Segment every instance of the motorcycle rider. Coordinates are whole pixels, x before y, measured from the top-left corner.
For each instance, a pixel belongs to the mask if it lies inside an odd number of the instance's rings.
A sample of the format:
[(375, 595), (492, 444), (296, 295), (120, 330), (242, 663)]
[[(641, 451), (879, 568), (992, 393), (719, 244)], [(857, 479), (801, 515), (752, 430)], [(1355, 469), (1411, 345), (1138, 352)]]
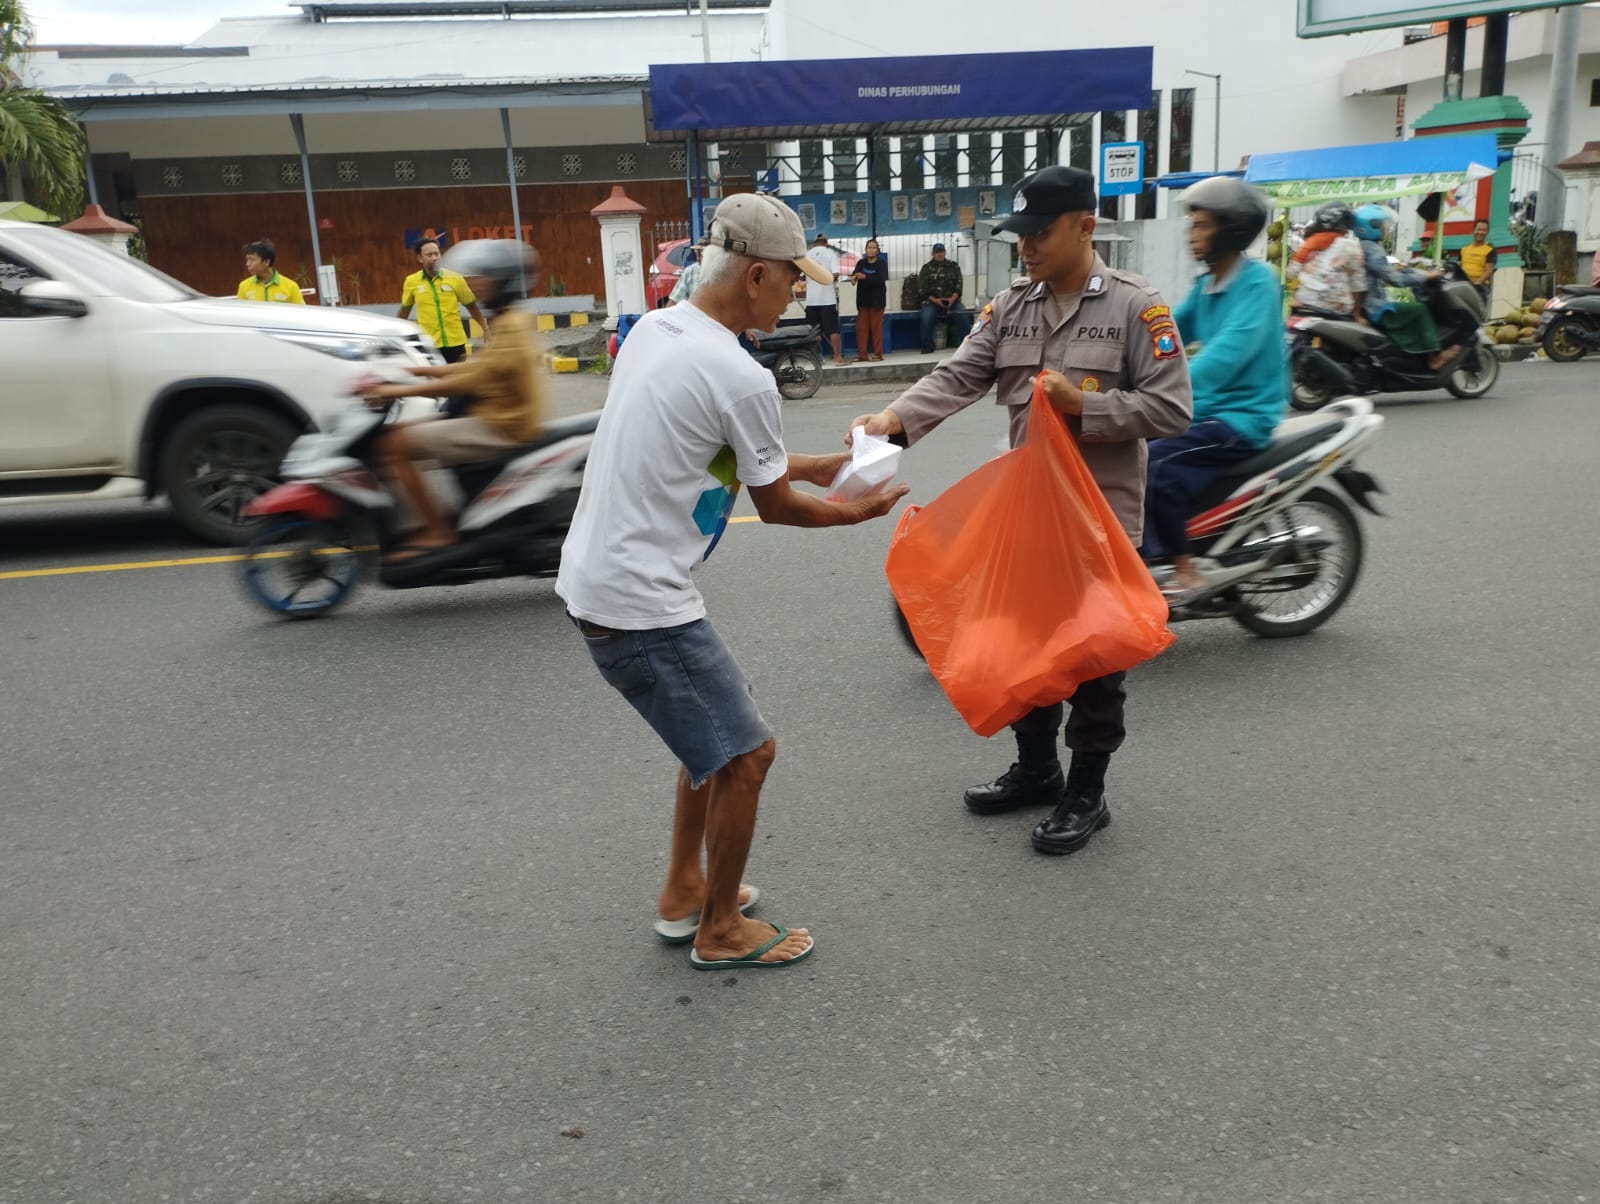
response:
[(1335, 200), (1317, 209), (1301, 244), (1294, 252), (1287, 269), (1287, 279), (1294, 287), (1291, 306), (1352, 318), (1361, 311), (1366, 287), (1366, 270), (1361, 246), (1353, 236), (1354, 212), (1347, 204)]
[(1282, 294), (1272, 269), (1244, 254), (1267, 224), (1271, 208), (1263, 193), (1237, 179), (1218, 175), (1190, 187), (1182, 198), (1189, 215), (1189, 250), (1207, 269), (1176, 309), (1173, 317), (1185, 343), (1200, 345), (1188, 361), (1193, 398), (1193, 422), (1182, 435), (1150, 441), (1143, 554), (1147, 560), (1171, 558), (1175, 573), (1165, 589), (1174, 602), (1206, 586), (1189, 553), (1186, 524), (1195, 500), (1223, 466), (1251, 457), (1269, 444), (1288, 407), (1289, 380), (1282, 348)]
[(1441, 348), (1437, 326), (1428, 308), (1417, 302), (1396, 302), (1389, 299), (1384, 286), (1410, 287), (1441, 279), (1445, 273), (1439, 270), (1424, 272), (1391, 264), (1383, 243), (1394, 230), (1398, 217), (1394, 210), (1377, 204), (1366, 204), (1356, 210), (1354, 232), (1362, 246), (1367, 276), (1365, 316), (1372, 325), (1381, 329), (1400, 350), (1416, 356), (1426, 356), (1429, 369), (1436, 372), (1458, 354), (1461, 347)]
[(387, 428), (374, 446), (380, 470), (395, 482), (421, 524), (389, 558), (403, 561), (453, 543), (456, 533), (418, 469), (419, 460), (447, 467), (494, 459), (534, 439), (543, 424), (545, 409), (544, 389), (538, 369), (535, 325), (531, 315), (509, 308), (524, 287), (532, 288), (542, 269), (535, 248), (516, 240), (469, 240), (450, 247), (440, 266), (463, 277), (489, 317), (486, 349), (460, 363), (413, 367), (411, 373), (422, 379), (414, 384), (381, 384), (367, 391), (373, 403), (413, 396), (447, 397), (455, 400), (447, 410)]

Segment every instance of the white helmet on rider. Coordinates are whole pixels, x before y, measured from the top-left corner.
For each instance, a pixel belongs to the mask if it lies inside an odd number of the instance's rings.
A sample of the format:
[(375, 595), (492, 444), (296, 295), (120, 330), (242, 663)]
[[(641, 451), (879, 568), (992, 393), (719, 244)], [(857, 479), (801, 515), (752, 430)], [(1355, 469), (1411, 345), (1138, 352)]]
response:
[(452, 245), (441, 258), (441, 266), (463, 277), (475, 277), (488, 282), (493, 295), (478, 294), (478, 299), (490, 316), (500, 314), (524, 289), (531, 291), (541, 274), (541, 261), (537, 250), (529, 244), (509, 239), (480, 239), (460, 242)]

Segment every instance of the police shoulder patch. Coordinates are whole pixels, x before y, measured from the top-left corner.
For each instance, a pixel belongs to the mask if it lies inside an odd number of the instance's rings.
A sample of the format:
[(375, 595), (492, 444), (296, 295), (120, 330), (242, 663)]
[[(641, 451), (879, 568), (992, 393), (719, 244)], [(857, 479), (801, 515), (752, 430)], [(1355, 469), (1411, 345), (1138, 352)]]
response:
[(1183, 353), (1174, 331), (1164, 331), (1160, 333), (1152, 333), (1152, 344), (1154, 357), (1159, 360), (1175, 358)]
[(969, 336), (978, 334), (991, 323), (993, 306), (990, 302), (984, 306), (970, 329)]

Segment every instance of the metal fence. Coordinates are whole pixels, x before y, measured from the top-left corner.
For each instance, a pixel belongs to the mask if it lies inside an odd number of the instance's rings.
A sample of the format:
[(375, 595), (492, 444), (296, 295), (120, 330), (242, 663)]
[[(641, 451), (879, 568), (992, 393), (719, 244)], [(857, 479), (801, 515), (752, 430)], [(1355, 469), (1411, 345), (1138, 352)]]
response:
[(651, 229), (649, 252), (652, 259), (661, 244), (691, 237), (688, 221), (662, 221), (654, 223)]
[(1548, 225), (1549, 199), (1557, 190), (1565, 192), (1565, 202), (1561, 228), (1575, 229), (1577, 190), (1568, 185), (1563, 175), (1548, 165), (1545, 159), (1546, 147), (1542, 144), (1524, 144), (1514, 154), (1511, 166), (1510, 213), (1512, 222), (1526, 222), (1535, 225)]

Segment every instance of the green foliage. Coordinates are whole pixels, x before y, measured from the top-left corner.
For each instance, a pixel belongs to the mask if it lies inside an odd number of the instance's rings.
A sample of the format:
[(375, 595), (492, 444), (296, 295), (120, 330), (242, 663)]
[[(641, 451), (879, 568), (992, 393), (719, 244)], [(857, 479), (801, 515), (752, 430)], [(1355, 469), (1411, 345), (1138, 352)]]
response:
[(1524, 222), (1513, 225), (1512, 229), (1525, 269), (1539, 271), (1548, 269), (1548, 241), (1551, 231), (1549, 227)]
[(34, 33), (19, 0), (0, 0), (0, 158), (9, 173), (20, 171), (31, 180), (38, 204), (64, 218), (74, 217), (81, 206), (84, 186), (85, 137), (75, 115), (58, 101), (39, 90), (23, 86), (14, 65), (27, 53)]
[(548, 295), (552, 297), (562, 297), (567, 295), (567, 286), (565, 281), (559, 276), (553, 275), (549, 277), (548, 286)]

